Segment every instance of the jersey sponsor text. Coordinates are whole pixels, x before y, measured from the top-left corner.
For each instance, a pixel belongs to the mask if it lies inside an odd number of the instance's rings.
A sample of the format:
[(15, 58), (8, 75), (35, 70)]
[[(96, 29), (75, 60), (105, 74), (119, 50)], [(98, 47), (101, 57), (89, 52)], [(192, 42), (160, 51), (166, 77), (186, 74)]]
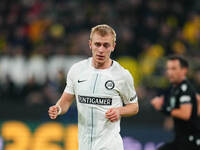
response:
[(96, 97), (84, 96), (78, 95), (78, 99), (80, 103), (90, 104), (101, 105), (112, 105), (112, 98), (106, 98)]

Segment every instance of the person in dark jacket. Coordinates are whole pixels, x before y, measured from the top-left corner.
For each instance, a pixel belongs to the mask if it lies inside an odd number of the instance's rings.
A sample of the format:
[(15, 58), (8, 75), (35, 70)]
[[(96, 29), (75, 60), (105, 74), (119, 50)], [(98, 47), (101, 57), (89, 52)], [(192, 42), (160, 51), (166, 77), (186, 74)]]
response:
[(170, 88), (166, 91), (164, 95), (151, 99), (151, 103), (155, 109), (160, 111), (165, 114), (172, 117), (174, 121), (174, 126), (175, 136), (174, 141), (163, 144), (158, 150), (200, 150), (200, 120), (198, 114), (198, 107), (197, 94), (195, 90), (186, 76), (188, 71), (189, 66), (187, 61), (183, 57), (177, 56), (172, 56), (167, 59), (166, 65), (166, 71), (168, 80), (171, 84)]

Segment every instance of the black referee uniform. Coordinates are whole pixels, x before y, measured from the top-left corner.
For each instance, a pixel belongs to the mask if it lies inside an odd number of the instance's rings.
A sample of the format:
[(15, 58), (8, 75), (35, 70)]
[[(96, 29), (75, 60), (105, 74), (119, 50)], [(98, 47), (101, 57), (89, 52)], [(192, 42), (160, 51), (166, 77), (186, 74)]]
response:
[(161, 150), (200, 150), (200, 119), (197, 114), (197, 105), (196, 92), (190, 82), (187, 79), (182, 81), (179, 85), (175, 86), (171, 86), (165, 95), (164, 102), (162, 109), (162, 112), (166, 114), (170, 115), (170, 113), (174, 108), (178, 108), (183, 104), (191, 104), (192, 106), (192, 111), (190, 119), (188, 121), (173, 117), (174, 123), (175, 137), (174, 141), (165, 144), (158, 149)]

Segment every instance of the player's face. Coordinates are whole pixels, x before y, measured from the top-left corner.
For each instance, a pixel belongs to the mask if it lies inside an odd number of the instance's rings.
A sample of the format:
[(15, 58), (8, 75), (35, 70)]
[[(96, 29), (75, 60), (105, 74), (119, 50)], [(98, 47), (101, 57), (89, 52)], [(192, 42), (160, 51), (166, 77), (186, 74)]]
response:
[(181, 67), (179, 60), (168, 60), (167, 63), (166, 70), (167, 76), (169, 80), (171, 83), (176, 83), (174, 84), (179, 83), (185, 78), (186, 73), (186, 69)]
[(105, 35), (107, 36), (102, 36), (97, 33), (94, 33), (93, 37), (92, 38), (89, 42), (89, 46), (92, 51), (93, 60), (95, 64), (98, 64), (103, 65), (107, 63), (109, 63), (110, 55), (113, 50), (114, 52), (115, 44), (113, 41), (113, 36), (111, 34)]

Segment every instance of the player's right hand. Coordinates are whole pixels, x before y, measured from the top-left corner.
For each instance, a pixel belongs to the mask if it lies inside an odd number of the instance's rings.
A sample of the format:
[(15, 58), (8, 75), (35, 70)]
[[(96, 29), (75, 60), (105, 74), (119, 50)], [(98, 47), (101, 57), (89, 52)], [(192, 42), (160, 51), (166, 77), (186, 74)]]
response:
[(50, 118), (52, 119), (56, 119), (58, 115), (59, 109), (60, 108), (56, 105), (52, 105), (54, 106), (49, 107), (48, 113)]

